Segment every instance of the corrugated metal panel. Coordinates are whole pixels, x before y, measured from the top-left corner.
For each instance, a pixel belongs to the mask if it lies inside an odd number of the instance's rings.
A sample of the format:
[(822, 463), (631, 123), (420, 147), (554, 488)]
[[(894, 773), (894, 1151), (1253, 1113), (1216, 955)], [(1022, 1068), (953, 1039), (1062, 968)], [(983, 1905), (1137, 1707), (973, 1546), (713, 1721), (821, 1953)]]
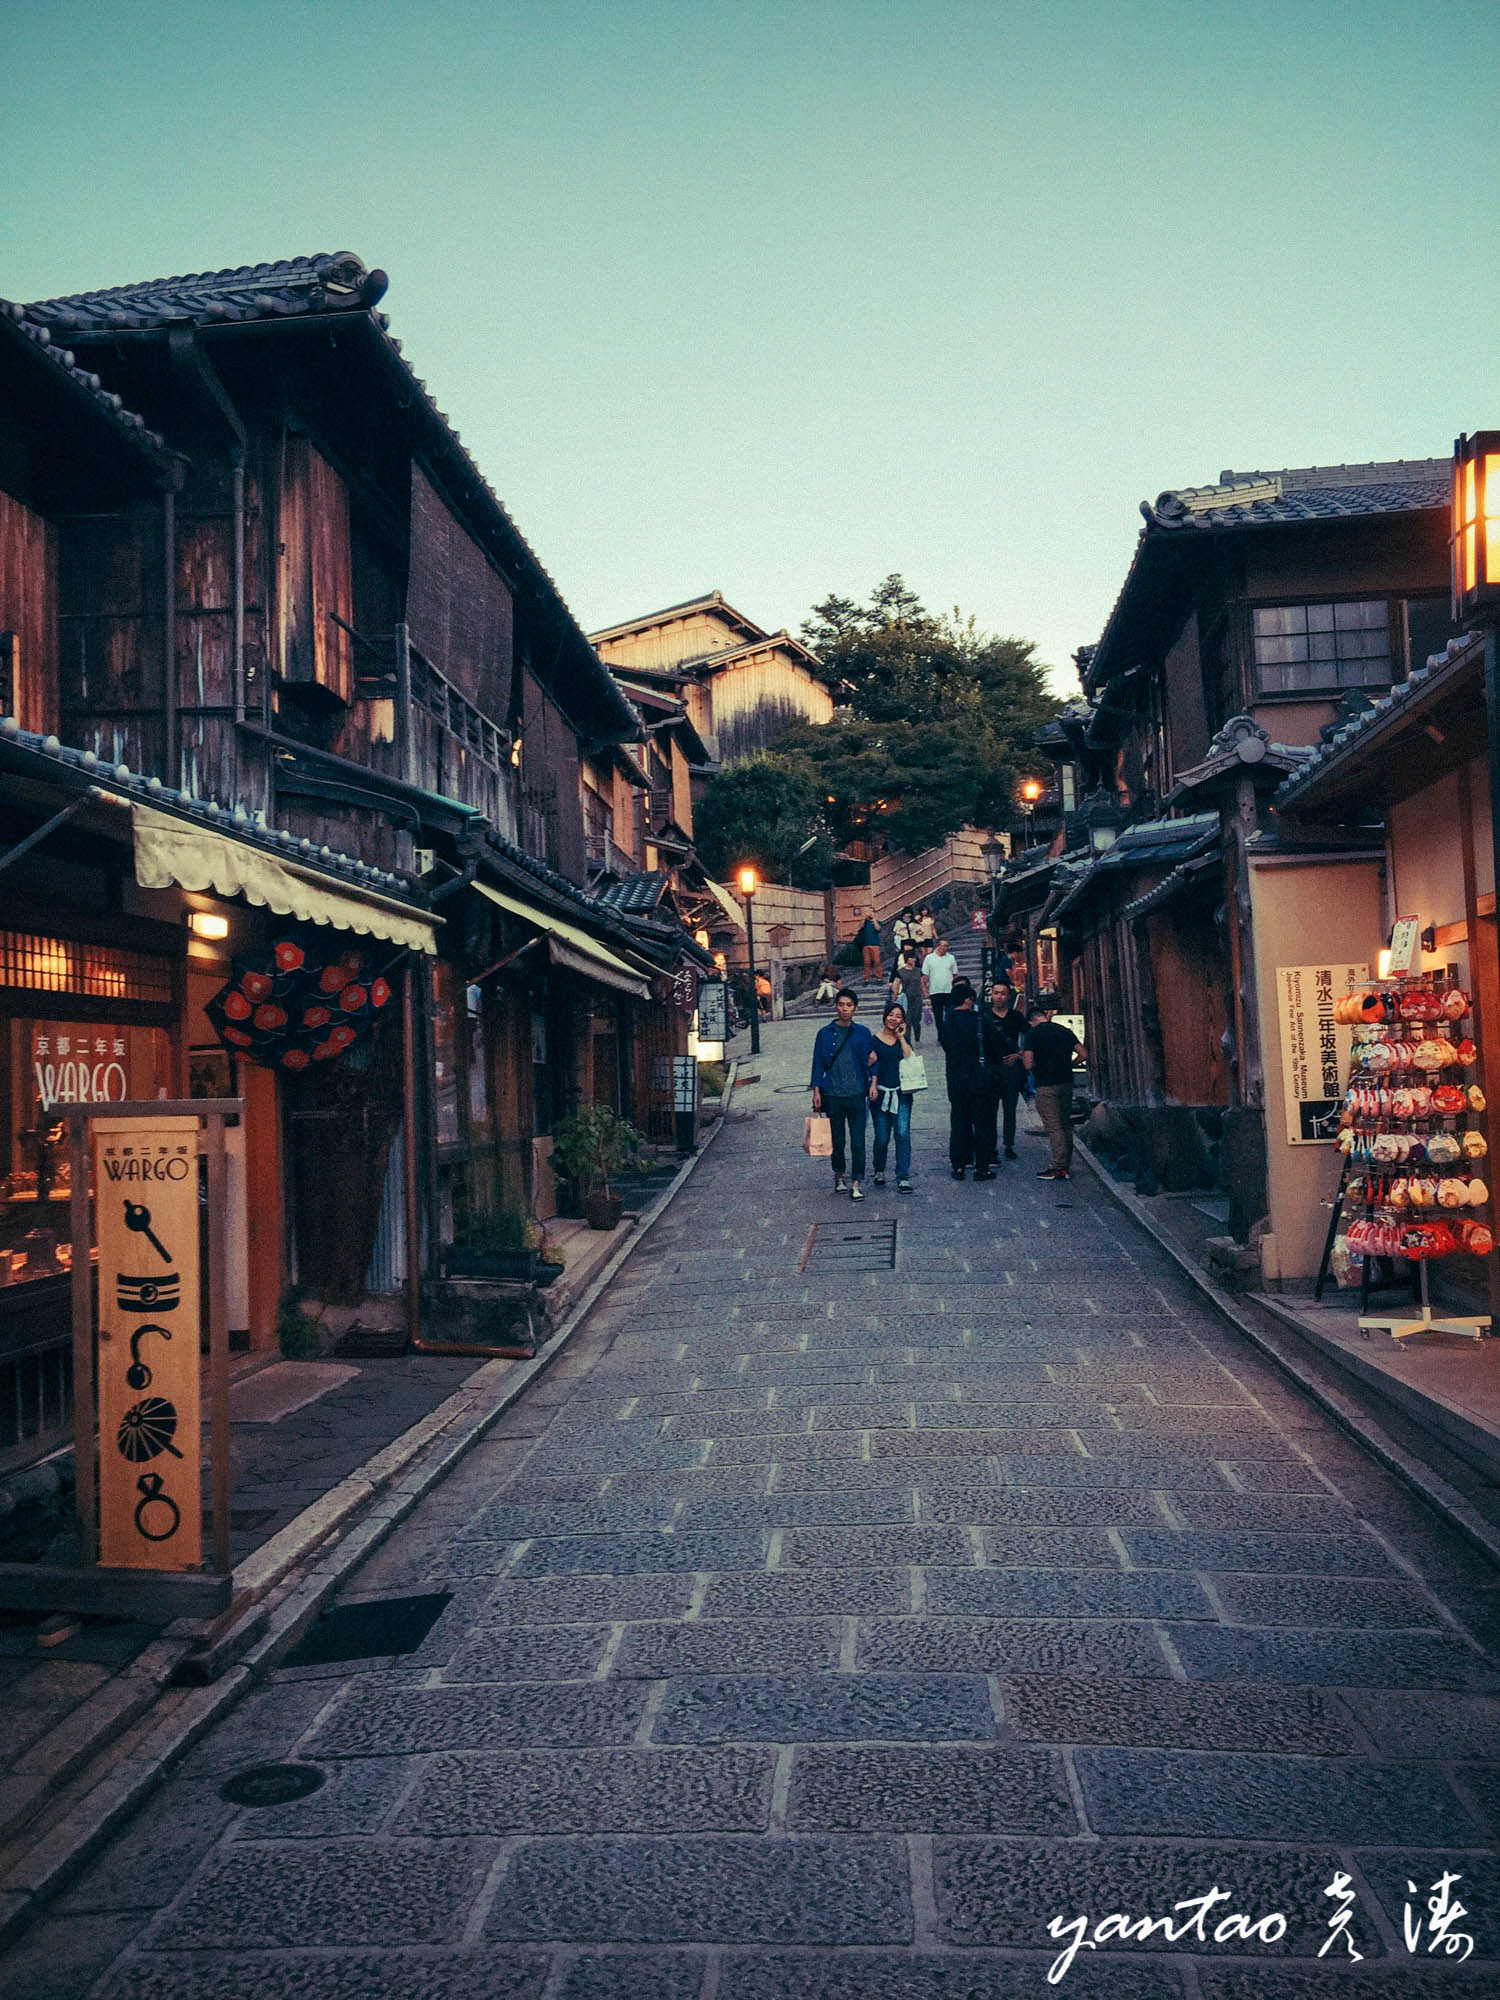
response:
[(404, 1212), (404, 1152), (402, 1131), (399, 1126), (390, 1146), (385, 1183), (375, 1237), (365, 1281), (365, 1289), (371, 1293), (390, 1294), (401, 1291), (406, 1281), (406, 1254)]

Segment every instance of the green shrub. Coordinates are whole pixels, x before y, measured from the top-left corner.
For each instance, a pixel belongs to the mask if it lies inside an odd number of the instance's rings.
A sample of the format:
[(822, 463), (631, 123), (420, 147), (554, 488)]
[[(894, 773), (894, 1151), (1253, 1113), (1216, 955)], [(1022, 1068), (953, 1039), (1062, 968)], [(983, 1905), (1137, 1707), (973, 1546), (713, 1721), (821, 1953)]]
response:
[(317, 1322), (289, 1301), (283, 1303), (278, 1316), (278, 1336), (280, 1351), (284, 1358), (293, 1360), (316, 1359), (321, 1355), (322, 1347), (321, 1332)]

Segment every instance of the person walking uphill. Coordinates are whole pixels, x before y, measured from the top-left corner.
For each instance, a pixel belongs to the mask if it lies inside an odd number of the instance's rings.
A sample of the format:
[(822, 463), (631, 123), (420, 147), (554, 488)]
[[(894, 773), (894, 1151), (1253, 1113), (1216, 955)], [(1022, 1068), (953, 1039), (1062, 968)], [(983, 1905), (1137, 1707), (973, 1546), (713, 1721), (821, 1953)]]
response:
[(862, 1200), (866, 1150), (866, 1125), (870, 1104), (873, 1038), (868, 1028), (855, 1020), (859, 996), (846, 987), (837, 996), (834, 1019), (820, 1028), (814, 1041), (810, 1082), (814, 1112), (824, 1112), (830, 1118), (833, 1148), (832, 1159), (836, 1194), (848, 1190), (852, 1200)]
[(856, 936), (855, 942), (860, 946), (863, 956), (863, 976), (868, 981), (880, 979), (882, 966), (882, 955), (879, 929), (871, 915), (867, 914)]
[(980, 1019), (974, 1008), (974, 989), (966, 979), (958, 979), (952, 990), (952, 1002), (938, 1031), (946, 1055), (946, 1078), (950, 1109), (950, 1162), (953, 1180), (963, 1181), (967, 1167), (973, 1163), (976, 1181), (994, 1179), (994, 1114), (988, 1098), (988, 1071)]
[(1024, 1063), (1035, 1079), (1035, 1104), (1051, 1146), (1051, 1165), (1037, 1176), (1041, 1180), (1065, 1181), (1070, 1178), (1073, 1143), (1072, 1120), (1073, 1056), (1083, 1046), (1071, 1030), (1053, 1020), (1059, 997), (1054, 991), (1039, 995), (1033, 1021), (1024, 1032)]
[(923, 979), (915, 948), (909, 945), (904, 947), (893, 974), (889, 991), (890, 1000), (902, 1005), (907, 1016), (909, 1038), (914, 1043), (920, 1042), (924, 996)]
[(874, 1183), (883, 1187), (889, 1144), (894, 1135), (898, 1192), (911, 1193), (911, 1137), (912, 1091), (901, 1089), (901, 1061), (914, 1053), (906, 1011), (900, 1000), (892, 1000), (886, 1007), (881, 1030), (872, 1038), (872, 1061), (874, 1065), (872, 1096), (874, 1132)]
[(1000, 976), (993, 985), (988, 1004), (979, 1013), (987, 1071), (985, 1115), (990, 1159), (996, 1155), (997, 1121), (1003, 1105), (1003, 1158), (1014, 1161), (1017, 1106), (1025, 1084), (1025, 1069), (1022, 1051), (1027, 1019), (1007, 978)]

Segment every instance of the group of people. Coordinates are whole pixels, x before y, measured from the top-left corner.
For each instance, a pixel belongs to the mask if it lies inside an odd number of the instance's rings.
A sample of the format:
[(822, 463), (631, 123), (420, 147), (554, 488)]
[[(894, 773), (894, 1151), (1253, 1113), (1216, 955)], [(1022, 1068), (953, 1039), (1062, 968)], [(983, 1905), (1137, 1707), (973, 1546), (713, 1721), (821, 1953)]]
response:
[[(1050, 1143), (1051, 1163), (1037, 1177), (1049, 1181), (1069, 1180), (1073, 1150), (1071, 1108), (1074, 1057), (1081, 1045), (1070, 1029), (1054, 1019), (1059, 996), (1044, 992), (1028, 1017), (1007, 978), (997, 980), (982, 1008), (970, 981), (949, 975), (939, 1016), (936, 993), (931, 998), (945, 1057), (950, 1116), (949, 1158), (953, 1180), (994, 1180), (998, 1156), (1015, 1161), (1016, 1110), (1030, 1074), (1038, 1111)], [(911, 1192), (911, 1120), (914, 1090), (902, 1087), (901, 1063), (916, 1054), (922, 1008), (915, 1008), (916, 1034), (899, 963), (878, 1033), (857, 1021), (858, 995), (847, 986), (837, 993), (834, 1019), (820, 1028), (814, 1042), (810, 1082), (813, 1110), (830, 1118), (835, 1191), (862, 1201), (866, 1162), (866, 1121), (874, 1117), (874, 1185), (884, 1186), (891, 1142), (894, 1138), (898, 1192)], [(932, 986), (924, 963), (920, 976), (926, 992)]]

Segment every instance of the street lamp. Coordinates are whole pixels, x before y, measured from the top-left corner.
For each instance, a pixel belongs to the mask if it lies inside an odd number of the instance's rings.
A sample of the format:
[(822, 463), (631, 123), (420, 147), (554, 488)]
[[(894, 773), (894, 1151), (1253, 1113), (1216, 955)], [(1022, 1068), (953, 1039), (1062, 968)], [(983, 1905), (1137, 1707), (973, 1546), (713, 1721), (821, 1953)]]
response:
[(1025, 846), (1029, 849), (1031, 842), (1031, 829), (1032, 815), (1037, 804), (1043, 796), (1044, 787), (1040, 778), (1030, 777), (1022, 781), (1019, 791), (1020, 800), (1025, 822)]
[(737, 884), (745, 905), (750, 996), (750, 1048), (753, 1055), (760, 1054), (759, 1012), (754, 949), (752, 901), (758, 885), (757, 870), (749, 864), (740, 867), (737, 872)]
[(1500, 431), (1489, 430), (1461, 436), (1455, 441), (1451, 538), (1453, 612), (1456, 623), (1500, 602)]

